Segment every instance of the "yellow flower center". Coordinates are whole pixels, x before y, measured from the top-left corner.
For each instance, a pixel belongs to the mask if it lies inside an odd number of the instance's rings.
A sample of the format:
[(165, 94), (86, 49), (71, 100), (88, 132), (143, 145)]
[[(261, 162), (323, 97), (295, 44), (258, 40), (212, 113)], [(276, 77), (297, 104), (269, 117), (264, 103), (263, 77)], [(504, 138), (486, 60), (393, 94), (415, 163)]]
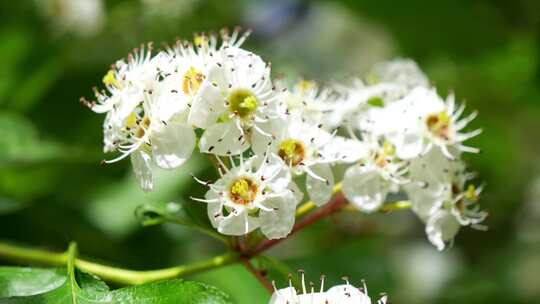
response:
[(138, 138), (142, 138), (145, 134), (149, 127), (151, 122), (148, 116), (144, 116), (141, 121), (139, 121), (137, 129), (135, 131), (134, 136)]
[(464, 197), (468, 200), (472, 201), (473, 202), (477, 202), (479, 198), (476, 192), (476, 188), (474, 185), (470, 184), (467, 188), (467, 189), (464, 193)]
[(198, 47), (208, 46), (208, 42), (209, 40), (207, 36), (201, 35), (196, 35), (194, 38), (194, 44)]
[(439, 113), (430, 115), (426, 118), (426, 124), (431, 133), (436, 136), (443, 139), (448, 139), (449, 135), (450, 118), (445, 110)]
[(281, 142), (279, 146), (278, 153), (280, 157), (285, 163), (290, 165), (295, 166), (302, 162), (305, 156), (305, 150), (304, 146), (300, 141), (292, 139), (288, 139)]
[(190, 67), (185, 74), (183, 78), (182, 88), (183, 88), (183, 93), (192, 95), (196, 94), (198, 90), (205, 78), (204, 74), (201, 73), (193, 67)]
[(118, 81), (115, 76), (115, 72), (113, 70), (109, 70), (102, 80), (103, 83), (108, 86), (112, 86), (117, 88), (121, 88), (121, 85)]
[(312, 81), (305, 80), (301, 80), (296, 84), (296, 88), (301, 92), (305, 92), (314, 87), (315, 85), (316, 84)]
[(251, 178), (243, 177), (236, 180), (231, 184), (229, 192), (230, 194), (230, 198), (234, 203), (242, 205), (247, 205), (251, 203), (255, 200), (257, 193), (258, 189), (257, 184), (250, 179)]
[(243, 89), (239, 89), (234, 91), (230, 94), (228, 98), (229, 106), (229, 110), (233, 113), (239, 116), (240, 118), (245, 119), (250, 118), (252, 114), (256, 111), (258, 104), (256, 97), (248, 90)]
[(392, 144), (387, 141), (386, 140), (383, 144), (382, 149), (373, 153), (373, 158), (376, 165), (381, 168), (385, 167), (389, 162), (389, 158), (393, 158), (395, 155), (395, 148)]

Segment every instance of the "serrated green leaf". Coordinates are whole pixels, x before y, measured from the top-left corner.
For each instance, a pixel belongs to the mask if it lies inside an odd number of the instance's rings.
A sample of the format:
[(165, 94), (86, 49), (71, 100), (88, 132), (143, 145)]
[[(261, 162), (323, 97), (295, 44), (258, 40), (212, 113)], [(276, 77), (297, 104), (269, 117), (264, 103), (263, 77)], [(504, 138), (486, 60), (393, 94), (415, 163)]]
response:
[(110, 291), (105, 283), (94, 276), (77, 271), (72, 280), (66, 269), (48, 269), (13, 267), (0, 267), (0, 303), (12, 304), (16, 303), (35, 304), (130, 304), (227, 304), (232, 303), (228, 295), (214, 287), (196, 282), (189, 282), (178, 279), (152, 283)]

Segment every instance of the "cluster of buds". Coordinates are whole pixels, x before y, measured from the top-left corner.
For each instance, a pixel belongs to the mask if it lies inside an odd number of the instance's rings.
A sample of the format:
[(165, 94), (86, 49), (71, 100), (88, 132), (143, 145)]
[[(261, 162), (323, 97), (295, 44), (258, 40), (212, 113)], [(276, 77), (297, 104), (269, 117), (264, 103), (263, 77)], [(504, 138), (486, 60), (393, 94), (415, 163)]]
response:
[(185, 163), (196, 149), (216, 160), (221, 178), (214, 182), (196, 180), (210, 188), (204, 198), (192, 198), (207, 203), (210, 222), (221, 233), (228, 235), (245, 235), (258, 228), (268, 238), (283, 238), (289, 234), (295, 222), (295, 210), (305, 195), (295, 182), (297, 176), (305, 175), (305, 189), (311, 201), (320, 207), (328, 202), (336, 184), (332, 168), (337, 165), (348, 167), (340, 185), (347, 200), (363, 212), (374, 212), (382, 208), (389, 194), (406, 195), (412, 204), (412, 209), (425, 223), (429, 240), (441, 250), (449, 243), (462, 225), (477, 226), (487, 215), (478, 208), (478, 196), (481, 189), (467, 183), (471, 177), (460, 158), (463, 152), (479, 152), (475, 149), (463, 143), (481, 131), (463, 132), (476, 113), (463, 117), (464, 106), (457, 106), (452, 95), (445, 99), (441, 98), (415, 63), (408, 60), (397, 60), (377, 65), (364, 80), (354, 80), (350, 85), (334, 85), (324, 89), (311, 81), (301, 80), (290, 86), (284, 81), (272, 81), (271, 66), (255, 54), (240, 47), (250, 33), (237, 29), (231, 33), (223, 29), (219, 35), (196, 34), (194, 42), (181, 41), (153, 54), (151, 45), (141, 47), (124, 59), (117, 61), (103, 79), (106, 90), (95, 91), (96, 101), (81, 100), (95, 112), (106, 113), (104, 124), (104, 152), (116, 152), (118, 156), (104, 162), (111, 163), (130, 156), (134, 172), (143, 191), (153, 191), (153, 168), (175, 169)]

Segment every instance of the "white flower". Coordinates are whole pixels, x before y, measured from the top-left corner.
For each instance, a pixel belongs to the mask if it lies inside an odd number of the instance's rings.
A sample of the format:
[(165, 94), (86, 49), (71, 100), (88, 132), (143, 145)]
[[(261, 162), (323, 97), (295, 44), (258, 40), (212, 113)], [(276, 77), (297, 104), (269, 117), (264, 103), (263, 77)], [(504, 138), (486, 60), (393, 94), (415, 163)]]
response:
[(397, 192), (400, 185), (409, 182), (403, 176), (407, 171), (407, 163), (398, 159), (395, 154), (395, 148), (388, 142), (382, 142), (365, 134), (365, 138), (362, 142), (366, 151), (358, 161), (346, 170), (343, 180), (343, 192), (348, 200), (361, 210), (365, 212), (373, 212), (378, 210), (384, 203), (389, 192)]
[(284, 91), (282, 99), (286, 114), (298, 115), (303, 118), (306, 122), (317, 125), (317, 124), (321, 123), (325, 124), (324, 119), (329, 115), (325, 115), (334, 108), (338, 102), (339, 95), (332, 90), (327, 88), (322, 88), (313, 81), (304, 80), (300, 80), (289, 90)]
[(81, 97), (81, 101), (90, 107), (93, 112), (100, 113), (106, 113), (106, 117), (104, 123), (104, 152), (108, 152), (115, 151), (117, 141), (122, 140), (123, 136), (124, 120), (145, 98), (145, 92), (149, 92), (155, 89), (157, 83), (158, 72), (155, 63), (151, 56), (151, 43), (146, 48), (142, 45), (140, 49), (135, 50), (133, 54), (128, 55), (127, 60), (118, 60), (107, 73), (103, 78), (107, 91), (94, 89), (96, 101), (90, 102)]
[(72, 32), (81, 36), (90, 36), (95, 34), (103, 27), (105, 16), (104, 5), (102, 0), (79, 0), (75, 1), (71, 0), (35, 0), (40, 12), (49, 18), (56, 28), (63, 32)]
[(461, 176), (463, 176), (465, 169), (464, 163), (458, 159), (459, 153), (453, 151), (449, 151), (454, 155), (452, 159), (445, 157), (443, 153), (438, 149), (433, 149), (427, 153), (410, 161), (409, 172), (409, 177), (412, 182), (403, 186), (412, 204), (412, 209), (422, 220), (426, 221), (433, 212), (442, 205), (444, 200), (448, 199), (450, 195), (450, 185)]
[(207, 76), (201, 84), (198, 93), (194, 98), (188, 121), (197, 127), (205, 129), (200, 141), (199, 146), (201, 152), (219, 155), (234, 155), (245, 151), (249, 146), (249, 132), (263, 132), (258, 125), (278, 115), (278, 95), (270, 80), (270, 66), (265, 64), (259, 56), (236, 47), (227, 47), (220, 50), (219, 54), (214, 55), (219, 59), (209, 68)]
[(284, 166), (290, 169), (293, 174), (299, 175), (307, 172), (306, 184), (307, 192), (314, 203), (320, 206), (326, 203), (331, 198), (331, 191), (334, 184), (334, 179), (330, 164), (336, 161), (335, 155), (331, 155), (326, 147), (332, 146), (333, 136), (324, 130), (322, 125), (313, 125), (303, 121), (299, 114), (289, 114), (285, 119), (273, 119), (260, 125), (264, 132), (254, 132), (252, 138), (252, 149), (258, 155), (265, 155), (270, 152), (270, 158), (275, 158)]
[(436, 246), (439, 250), (443, 250), (448, 242), (451, 242), (461, 226), (469, 226), (479, 229), (486, 229), (479, 224), (488, 216), (486, 212), (481, 211), (478, 202), (482, 187), (477, 188), (470, 183), (467, 187), (467, 182), (473, 175), (466, 173), (463, 162), (445, 158), (440, 151), (434, 150), (424, 156), (411, 162), (410, 171), (410, 176), (414, 181), (404, 187), (412, 203), (413, 210), (426, 224), (426, 233), (430, 242)]
[(452, 242), (454, 237), (459, 230), (460, 226), (469, 226), (481, 230), (485, 230), (486, 226), (479, 225), (487, 216), (487, 212), (481, 211), (478, 203), (479, 195), (483, 188), (477, 188), (471, 184), (464, 190), (459, 184), (448, 184), (441, 195), (442, 197), (446, 197), (446, 200), (438, 199), (441, 205), (434, 209), (429, 216), (426, 223), (426, 233), (431, 243), (436, 246), (438, 250), (443, 250), (448, 242)]
[(239, 165), (231, 168), (216, 182), (212, 184), (202, 182), (210, 188), (203, 199), (192, 198), (197, 201), (208, 203), (208, 215), (212, 224), (220, 233), (228, 235), (244, 235), (258, 228), (266, 236), (271, 239), (286, 237), (292, 229), (295, 219), (295, 212), (298, 201), (290, 187), (291, 183), (290, 173), (281, 166), (271, 163), (267, 159), (263, 160), (258, 168), (254, 168), (256, 156), (245, 161), (241, 159)]
[(151, 170), (151, 163), (152, 159), (159, 167), (166, 169), (174, 169), (183, 164), (191, 155), (196, 143), (196, 136), (192, 127), (186, 123), (185, 112), (187, 107), (171, 107), (168, 94), (163, 94), (158, 90), (146, 93), (143, 102), (134, 106), (130, 112), (125, 113), (125, 117), (114, 117), (118, 119), (109, 123), (117, 127), (116, 141), (114, 143), (114, 149), (121, 153), (117, 158), (105, 161), (107, 163), (115, 162), (131, 155), (133, 169), (142, 189), (146, 191), (151, 191), (153, 187), (153, 180)]
[(460, 224), (454, 215), (448, 210), (441, 209), (434, 212), (429, 218), (426, 224), (425, 230), (429, 240), (440, 252), (445, 248), (447, 243), (452, 242), (455, 236), (461, 227)]
[[(302, 273), (302, 293), (299, 294), (289, 281), (289, 287), (281, 289), (277, 289), (274, 285), (275, 290), (270, 300), (269, 304), (371, 304), (371, 299), (368, 295), (365, 282), (363, 288), (359, 288), (352, 286), (346, 279), (346, 284), (334, 286), (324, 292), (324, 276), (321, 276), (321, 285), (320, 290), (316, 291), (312, 285), (311, 290), (307, 291), (303, 270)], [(387, 296), (383, 295), (377, 302), (377, 304), (387, 304)]]
[(477, 153), (478, 149), (463, 145), (464, 141), (481, 133), (480, 129), (465, 133), (461, 132), (472, 119), (476, 118), (476, 111), (464, 118), (460, 118), (464, 110), (464, 105), (456, 108), (453, 94), (449, 95), (446, 101), (440, 98), (434, 89), (429, 89), (422, 87), (417, 87), (402, 99), (371, 113), (370, 118), (371, 126), (365, 128), (369, 131), (379, 135), (383, 135), (395, 146), (398, 157), (405, 159), (411, 159), (428, 152), (433, 147), (439, 147), (446, 157), (453, 158), (448, 149), (454, 148), (460, 151)]
[(389, 61), (380, 63), (375, 66), (368, 77), (377, 82), (384, 83), (392, 83), (400, 85), (410, 89), (417, 87), (429, 87), (429, 81), (427, 77), (415, 62), (409, 59), (396, 59)]

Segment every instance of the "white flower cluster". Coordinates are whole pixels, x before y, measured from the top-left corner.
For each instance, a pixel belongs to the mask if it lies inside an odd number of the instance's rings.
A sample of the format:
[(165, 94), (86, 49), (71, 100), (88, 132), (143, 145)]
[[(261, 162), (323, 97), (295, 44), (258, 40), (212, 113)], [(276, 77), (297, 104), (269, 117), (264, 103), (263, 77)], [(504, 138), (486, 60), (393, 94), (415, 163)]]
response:
[(477, 200), (481, 190), (465, 183), (471, 178), (460, 159), (461, 152), (478, 152), (475, 148), (464, 146), (464, 141), (480, 133), (462, 131), (475, 114), (462, 118), (464, 106), (456, 106), (453, 95), (444, 100), (440, 97), (413, 61), (399, 60), (377, 65), (366, 81), (357, 80), (350, 86), (339, 86), (323, 89), (312, 82), (301, 80), (291, 88), (271, 80), (270, 66), (257, 55), (240, 47), (249, 33), (236, 30), (231, 33), (223, 31), (218, 35), (196, 35), (194, 43), (180, 41), (152, 56), (150, 45), (136, 50), (126, 59), (117, 61), (103, 79), (107, 90), (94, 92), (97, 100), (93, 102), (84, 101), (93, 111), (106, 114), (104, 125), (104, 152), (116, 151), (119, 155), (106, 163), (114, 162), (129, 156), (141, 187), (146, 191), (153, 190), (152, 166), (173, 170), (187, 161), (196, 147), (216, 161), (221, 177), (214, 183), (199, 181), (210, 188), (204, 198), (194, 200), (208, 203), (208, 217), (220, 234), (243, 235), (259, 228), (269, 239), (286, 237), (294, 225), (296, 208), (304, 196), (292, 178), (306, 174), (306, 190), (311, 200), (319, 207), (330, 200), (335, 183), (332, 167), (339, 164), (349, 165), (342, 182), (343, 192), (348, 200), (363, 212), (374, 212), (382, 207), (389, 193), (406, 194), (412, 202), (412, 208), (427, 225), (426, 231), (431, 242), (442, 250), (462, 225), (476, 225), (487, 216), (478, 210)]
[[(269, 304), (372, 304), (371, 299), (368, 295), (366, 284), (363, 282), (363, 288), (358, 288), (350, 284), (347, 278), (344, 278), (345, 284), (334, 286), (326, 291), (324, 289), (325, 277), (321, 276), (320, 290), (315, 290), (314, 286), (311, 284), (309, 291), (307, 291), (304, 273), (301, 270), (302, 280), (302, 292), (299, 294), (293, 286), (291, 281), (289, 281), (289, 287), (278, 289), (274, 286), (275, 290), (270, 300)], [(387, 304), (387, 295), (383, 295), (376, 303), (379, 304)]]

